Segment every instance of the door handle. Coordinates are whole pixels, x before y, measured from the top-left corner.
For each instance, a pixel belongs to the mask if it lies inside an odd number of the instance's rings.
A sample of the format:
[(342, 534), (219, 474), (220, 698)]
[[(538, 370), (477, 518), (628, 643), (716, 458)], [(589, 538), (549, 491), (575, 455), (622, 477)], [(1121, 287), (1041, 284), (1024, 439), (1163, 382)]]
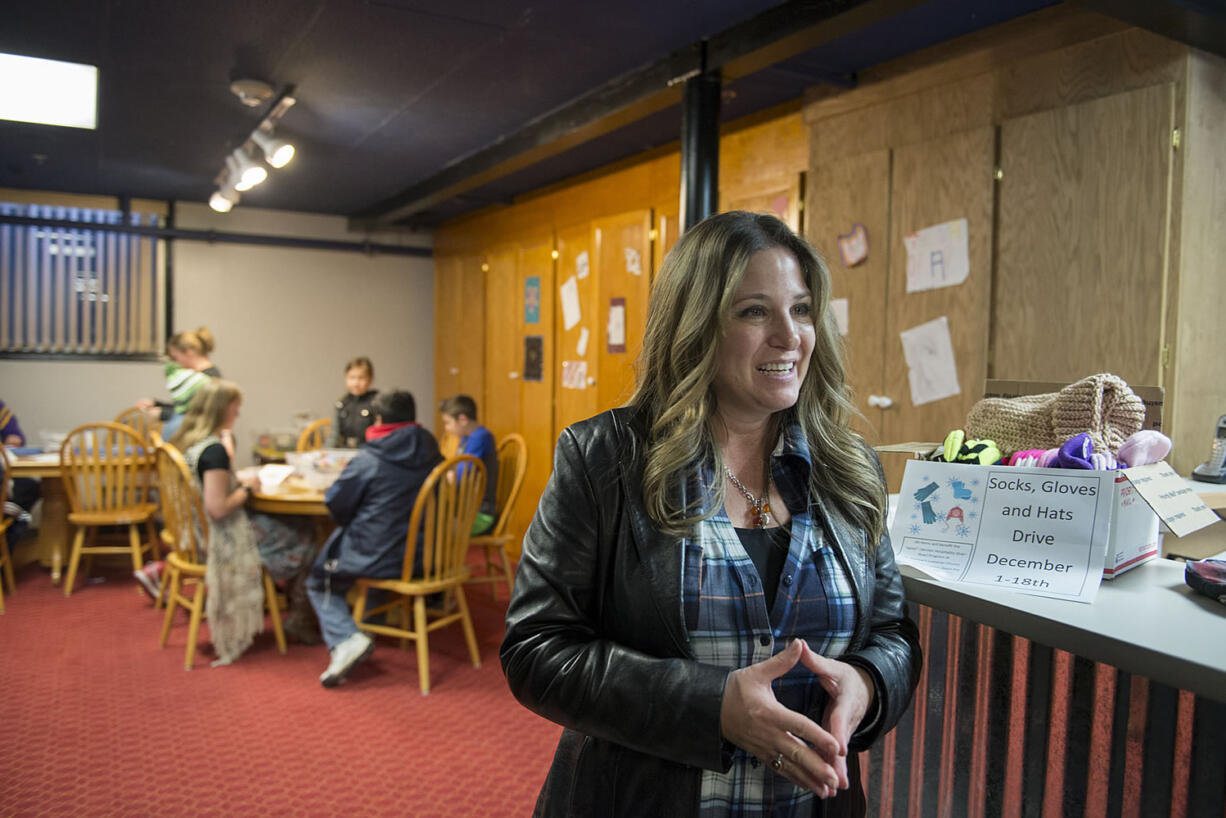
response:
[(885, 409), (889, 408), (893, 405), (893, 401), (890, 397), (882, 395), (876, 395), (870, 394), (867, 399), (868, 405), (874, 407)]

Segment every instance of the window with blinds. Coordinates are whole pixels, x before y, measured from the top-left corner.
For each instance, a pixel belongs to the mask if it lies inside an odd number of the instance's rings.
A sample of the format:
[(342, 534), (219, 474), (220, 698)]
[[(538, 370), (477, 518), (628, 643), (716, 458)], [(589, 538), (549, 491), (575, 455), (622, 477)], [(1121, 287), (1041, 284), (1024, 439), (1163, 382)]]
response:
[(48, 225), (0, 222), (0, 354), (108, 357), (143, 357), (159, 355), (164, 344), (166, 287), (163, 255), (158, 238), (90, 227), (96, 225), (156, 227), (160, 224), (157, 215), (69, 206), (0, 202), (0, 215), (47, 220)]

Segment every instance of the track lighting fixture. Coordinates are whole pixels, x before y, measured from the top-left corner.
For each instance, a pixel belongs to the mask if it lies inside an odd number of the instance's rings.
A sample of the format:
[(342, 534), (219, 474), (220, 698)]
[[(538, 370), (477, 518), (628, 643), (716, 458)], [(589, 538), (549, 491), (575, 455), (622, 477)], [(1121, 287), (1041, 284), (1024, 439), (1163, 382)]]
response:
[(267, 163), (274, 168), (282, 168), (292, 160), (296, 148), (289, 142), (273, 137), (271, 130), (265, 133), (262, 129), (258, 129), (252, 133), (252, 139), (263, 152)]
[[(274, 168), (282, 168), (292, 160), (295, 150), (293, 145), (282, 139), (275, 138), (274, 131), (279, 121), (296, 101), (292, 95), (293, 87), (289, 85), (271, 105), (267, 113), (242, 144), (225, 157), (224, 166), (214, 181), (218, 188), (209, 199), (209, 206), (217, 212), (226, 213), (240, 200), (240, 193), (251, 189), (267, 179), (268, 172), (263, 163), (255, 160), (257, 150), (261, 151), (267, 164)], [(250, 93), (245, 96), (232, 86), (235, 92), (246, 105), (252, 105)]]
[[(266, 169), (260, 164), (255, 163), (243, 147), (239, 147), (230, 155), (234, 162), (231, 174), (237, 173), (237, 181), (234, 186), (237, 191), (244, 192), (253, 188), (264, 181), (268, 174)], [(228, 157), (226, 165), (231, 165)]]
[(213, 193), (209, 200), (209, 206), (214, 210), (220, 213), (228, 213), (234, 205), (240, 201), (241, 195), (237, 190), (233, 181), (233, 173), (227, 170), (225, 174), (226, 178), (221, 184), (218, 190)]

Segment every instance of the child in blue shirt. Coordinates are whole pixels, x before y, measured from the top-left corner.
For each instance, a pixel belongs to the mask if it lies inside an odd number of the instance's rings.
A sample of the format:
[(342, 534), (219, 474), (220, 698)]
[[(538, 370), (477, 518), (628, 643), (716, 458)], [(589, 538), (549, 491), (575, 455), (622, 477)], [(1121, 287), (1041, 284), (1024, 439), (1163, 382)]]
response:
[(497, 512), (496, 504), (498, 475), (498, 456), (494, 438), (491, 432), (477, 422), (477, 407), (473, 398), (463, 393), (442, 401), (440, 405), (444, 430), (447, 434), (456, 436), (461, 441), (457, 453), (475, 456), (481, 460), (486, 470), (486, 484), (484, 496), (471, 535), (478, 536), (488, 533), (495, 525)]

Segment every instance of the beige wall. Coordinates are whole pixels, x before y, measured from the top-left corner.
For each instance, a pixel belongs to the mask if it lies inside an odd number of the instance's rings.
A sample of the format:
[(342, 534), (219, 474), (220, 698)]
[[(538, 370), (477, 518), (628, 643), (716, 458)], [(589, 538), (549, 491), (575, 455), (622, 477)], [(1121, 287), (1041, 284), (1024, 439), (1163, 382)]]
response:
[[(179, 241), (174, 246), (174, 329), (208, 326), (218, 338), (213, 360), (226, 376), (242, 385), (246, 397), (236, 431), (240, 446), (238, 465), (250, 463), (250, 447), (261, 430), (293, 427), (295, 412), (326, 416), (343, 390), (343, 365), (351, 356), (368, 355), (376, 365), (376, 386), (408, 388), (417, 398), (420, 414), (429, 419), (433, 402), (433, 267), (431, 259), (406, 256), (369, 256), (348, 252)], [(26, 433), (36, 442), (39, 430), (65, 431), (84, 421), (110, 418), (142, 396), (167, 397), (159, 365), (149, 362), (61, 361), (0, 359), (0, 396), (15, 410)], [(177, 225), (184, 228), (356, 241), (365, 237), (346, 232), (344, 218), (243, 208), (222, 216), (197, 203), (178, 206)], [(372, 237), (373, 242), (430, 245), (429, 235)]]

